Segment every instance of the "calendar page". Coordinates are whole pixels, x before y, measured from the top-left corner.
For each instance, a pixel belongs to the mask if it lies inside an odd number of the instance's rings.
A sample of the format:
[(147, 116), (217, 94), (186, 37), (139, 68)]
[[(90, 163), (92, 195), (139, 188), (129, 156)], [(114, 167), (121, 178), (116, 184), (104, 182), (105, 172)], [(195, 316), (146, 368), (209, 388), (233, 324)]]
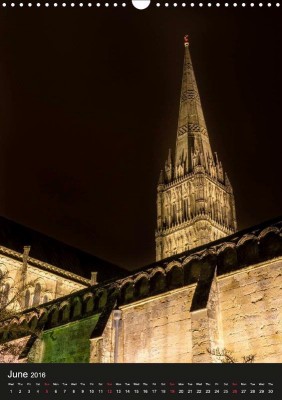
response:
[(38, 399), (196, 399), (282, 399), (281, 376), (282, 348), (282, 298), (281, 81), (281, 5), (279, 1), (208, 1), (164, 1), (142, 0), (92, 1), (2, 1), (0, 6), (0, 388), (3, 399)]

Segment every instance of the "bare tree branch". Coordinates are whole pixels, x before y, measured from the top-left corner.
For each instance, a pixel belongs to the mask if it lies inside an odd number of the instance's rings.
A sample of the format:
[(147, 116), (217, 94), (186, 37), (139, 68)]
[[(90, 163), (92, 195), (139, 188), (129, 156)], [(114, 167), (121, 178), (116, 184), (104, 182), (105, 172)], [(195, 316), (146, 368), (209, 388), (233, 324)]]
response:
[[(227, 349), (223, 348), (224, 349), (216, 348), (214, 349), (207, 349), (208, 353), (217, 357), (218, 361), (220, 361), (222, 363), (238, 363), (239, 361), (234, 357), (233, 352)], [(242, 357), (242, 362), (245, 363), (253, 363), (255, 358), (255, 355), (248, 355)]]
[[(31, 281), (24, 284), (20, 285), (20, 289), (7, 285), (8, 279), (9, 279), (8, 272), (4, 272), (0, 271), (0, 331), (1, 335), (0, 344), (0, 362), (17, 362), (20, 355), (23, 351), (28, 341), (31, 336), (35, 338), (39, 337), (41, 333), (40, 331), (32, 329), (27, 323), (21, 325), (18, 320), (18, 313), (23, 309), (25, 294), (28, 289), (35, 286), (36, 281)], [(13, 318), (17, 318), (17, 324), (12, 324)]]

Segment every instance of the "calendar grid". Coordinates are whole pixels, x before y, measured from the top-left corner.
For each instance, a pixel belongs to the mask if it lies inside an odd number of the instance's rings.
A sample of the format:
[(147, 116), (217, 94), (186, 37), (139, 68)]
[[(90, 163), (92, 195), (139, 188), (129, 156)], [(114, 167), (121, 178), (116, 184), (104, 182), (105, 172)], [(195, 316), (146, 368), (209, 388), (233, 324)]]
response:
[(57, 364), (31, 365), (1, 364), (1, 387), (5, 389), (5, 399), (9, 400), (22, 398), (34, 400), (43, 396), (47, 399), (135, 399), (198, 399), (205, 398), (222, 399), (226, 398), (259, 399), (276, 399), (281, 398), (281, 385), (279, 385), (279, 364), (236, 364), (227, 366), (222, 364), (94, 364)]

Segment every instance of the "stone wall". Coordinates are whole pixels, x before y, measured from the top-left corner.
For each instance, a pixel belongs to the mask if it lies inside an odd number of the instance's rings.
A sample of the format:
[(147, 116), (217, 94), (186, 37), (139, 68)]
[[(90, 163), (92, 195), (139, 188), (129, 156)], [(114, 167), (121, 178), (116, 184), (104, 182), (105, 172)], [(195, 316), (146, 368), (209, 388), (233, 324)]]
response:
[(92, 332), (98, 320), (99, 316), (98, 314), (93, 316), (45, 331), (40, 339), (40, 343), (37, 353), (38, 358), (34, 358), (33, 362), (63, 363), (70, 362), (70, 363), (89, 362), (90, 356), (90, 344), (89, 340)]
[(192, 298), (195, 288), (195, 284), (187, 287), (179, 289), (153, 297), (144, 301), (140, 301), (129, 306), (121, 307), (122, 314), (121, 327), (122, 343), (119, 352), (119, 362), (188, 362), (192, 361), (191, 319), (190, 310)]
[(223, 338), (225, 348), (234, 352), (234, 356), (239, 360), (244, 356), (251, 354), (255, 354), (255, 362), (282, 362), (282, 258), (268, 262), (262, 263), (219, 277), (218, 281), (220, 310), (223, 329)]
[[(222, 358), (210, 353), (226, 350), (231, 351), (237, 361), (242, 362), (244, 356), (255, 355), (255, 362), (282, 362), (282, 322), (281, 318), (282, 302), (282, 258), (260, 263), (229, 273), (213, 277), (209, 289), (208, 300), (199, 308), (193, 310), (192, 301), (196, 294), (196, 284), (173, 290), (119, 307), (122, 314), (117, 338), (115, 334), (115, 326), (112, 314), (107, 323), (102, 336), (99, 340), (99, 345), (102, 349), (100, 358), (93, 356), (93, 362), (114, 362), (114, 353), (118, 347), (118, 357), (117, 362), (193, 362), (197, 363), (212, 362), (221, 362)], [(97, 346), (92, 351), (97, 353)]]
[[(45, 347), (40, 346), (40, 340), (27, 344), (18, 361), (26, 359), (31, 361), (114, 362), (220, 362), (220, 358), (212, 351), (221, 351), (225, 349), (233, 354), (237, 361), (242, 362), (244, 356), (255, 355), (254, 362), (282, 362), (282, 321), (281, 317), (282, 301), (282, 247), (281, 220), (250, 229), (198, 249), (194, 252), (190, 251), (152, 265), (125, 278), (111, 282), (98, 284), (67, 296), (22, 312), (4, 321), (0, 327), (0, 343), (7, 343), (35, 331), (41, 333)], [(28, 353), (35, 355), (33, 359), (28, 357)]]

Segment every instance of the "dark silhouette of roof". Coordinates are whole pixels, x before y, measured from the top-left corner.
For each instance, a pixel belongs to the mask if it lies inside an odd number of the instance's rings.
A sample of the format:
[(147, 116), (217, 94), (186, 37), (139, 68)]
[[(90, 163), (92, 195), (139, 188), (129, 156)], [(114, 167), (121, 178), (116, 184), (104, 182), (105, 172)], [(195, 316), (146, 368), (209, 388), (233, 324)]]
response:
[(98, 282), (120, 277), (127, 275), (128, 271), (118, 266), (79, 249), (71, 246), (31, 229), (14, 222), (4, 217), (0, 216), (0, 245), (9, 249), (23, 254), (23, 250), (24, 246), (31, 246), (29, 256), (38, 260), (52, 265), (90, 280), (92, 271), (98, 272)]

